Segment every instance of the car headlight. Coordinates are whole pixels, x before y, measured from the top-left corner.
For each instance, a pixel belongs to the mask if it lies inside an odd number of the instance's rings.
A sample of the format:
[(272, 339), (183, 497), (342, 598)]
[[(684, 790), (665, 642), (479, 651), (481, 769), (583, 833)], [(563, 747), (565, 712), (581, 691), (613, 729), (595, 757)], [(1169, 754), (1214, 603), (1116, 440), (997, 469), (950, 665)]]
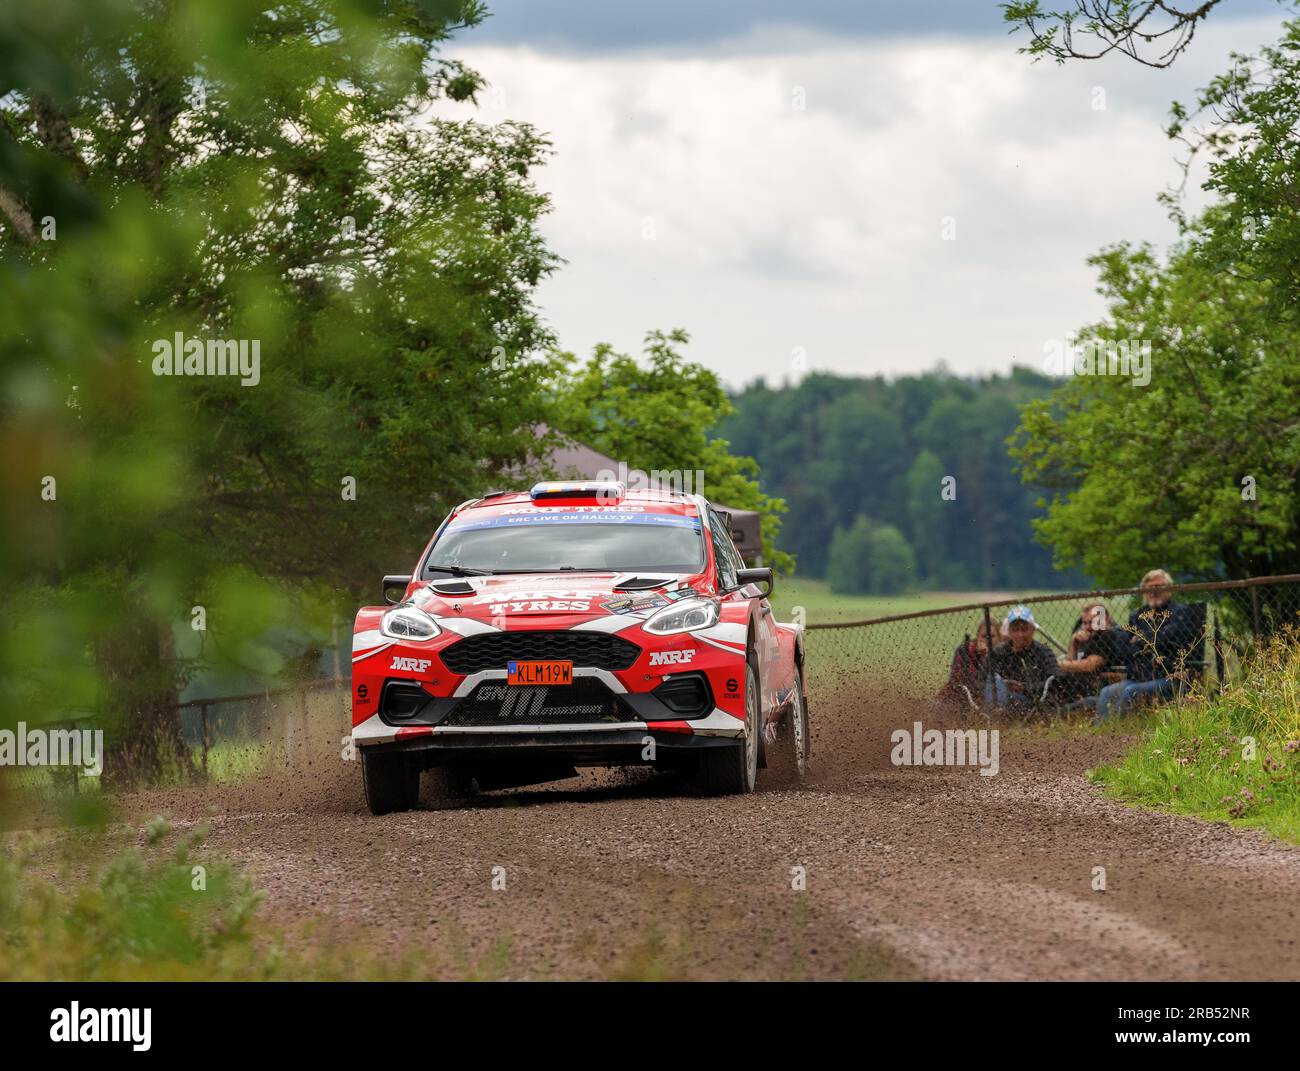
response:
[(420, 641), (430, 639), (442, 632), (436, 621), (424, 611), (414, 605), (403, 605), (386, 612), (381, 621), (380, 631), (386, 637), (397, 640), (410, 641)]
[(658, 635), (667, 635), (700, 630), (717, 624), (720, 616), (720, 605), (717, 601), (703, 598), (696, 598), (670, 605), (652, 615), (642, 628), (646, 631)]

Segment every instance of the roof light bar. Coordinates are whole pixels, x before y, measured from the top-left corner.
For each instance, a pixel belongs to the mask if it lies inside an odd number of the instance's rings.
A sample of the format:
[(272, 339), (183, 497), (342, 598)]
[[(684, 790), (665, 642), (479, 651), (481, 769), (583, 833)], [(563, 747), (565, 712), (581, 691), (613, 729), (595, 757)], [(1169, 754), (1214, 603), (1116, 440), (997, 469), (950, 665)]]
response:
[(571, 499), (596, 500), (603, 504), (616, 504), (622, 501), (626, 493), (625, 483), (613, 481), (549, 481), (535, 484), (530, 491), (530, 497), (533, 502), (554, 499)]

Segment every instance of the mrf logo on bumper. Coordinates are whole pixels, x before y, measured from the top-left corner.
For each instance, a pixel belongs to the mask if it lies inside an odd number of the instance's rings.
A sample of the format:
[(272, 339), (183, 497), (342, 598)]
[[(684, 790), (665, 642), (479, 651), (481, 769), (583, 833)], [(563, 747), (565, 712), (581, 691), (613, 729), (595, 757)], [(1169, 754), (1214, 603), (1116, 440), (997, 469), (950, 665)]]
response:
[(423, 673), (432, 665), (432, 660), (401, 656), (394, 656), (389, 669)]
[(689, 663), (693, 658), (696, 652), (692, 650), (675, 650), (655, 651), (651, 652), (649, 663), (651, 667), (657, 666)]

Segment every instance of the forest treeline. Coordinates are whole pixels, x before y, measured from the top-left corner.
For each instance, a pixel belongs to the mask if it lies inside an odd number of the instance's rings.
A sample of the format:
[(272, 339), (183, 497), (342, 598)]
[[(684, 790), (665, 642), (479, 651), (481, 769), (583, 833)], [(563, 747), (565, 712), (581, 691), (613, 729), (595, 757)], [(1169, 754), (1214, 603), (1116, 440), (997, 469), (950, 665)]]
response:
[(1086, 582), (1081, 574), (1056, 571), (1050, 550), (1034, 540), (1032, 525), (1040, 492), (1020, 481), (1006, 443), (1019, 423), (1019, 406), (1048, 396), (1060, 381), (1021, 366), (1007, 374), (965, 379), (942, 370), (892, 379), (812, 373), (795, 385), (771, 386), (760, 379), (732, 396), (735, 412), (719, 420), (715, 433), (729, 442), (731, 452), (757, 459), (763, 493), (786, 500), (788, 508), (777, 546), (797, 557), (798, 574), (827, 579), (836, 591), (886, 593), (916, 586), (950, 589), (991, 589), (1077, 586)]

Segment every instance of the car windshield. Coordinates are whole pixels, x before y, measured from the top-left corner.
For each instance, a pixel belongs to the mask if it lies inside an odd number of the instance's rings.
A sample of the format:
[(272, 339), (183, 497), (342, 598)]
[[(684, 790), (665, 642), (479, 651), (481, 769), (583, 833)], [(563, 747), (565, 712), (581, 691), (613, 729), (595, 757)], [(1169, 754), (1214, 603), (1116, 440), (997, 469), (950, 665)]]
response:
[(537, 518), (498, 518), (449, 526), (432, 550), (426, 565), (426, 573), (436, 573), (439, 567), (506, 572), (553, 572), (565, 570), (699, 573), (704, 567), (703, 543), (698, 520), (660, 514), (639, 516), (624, 523), (604, 523), (569, 514)]

